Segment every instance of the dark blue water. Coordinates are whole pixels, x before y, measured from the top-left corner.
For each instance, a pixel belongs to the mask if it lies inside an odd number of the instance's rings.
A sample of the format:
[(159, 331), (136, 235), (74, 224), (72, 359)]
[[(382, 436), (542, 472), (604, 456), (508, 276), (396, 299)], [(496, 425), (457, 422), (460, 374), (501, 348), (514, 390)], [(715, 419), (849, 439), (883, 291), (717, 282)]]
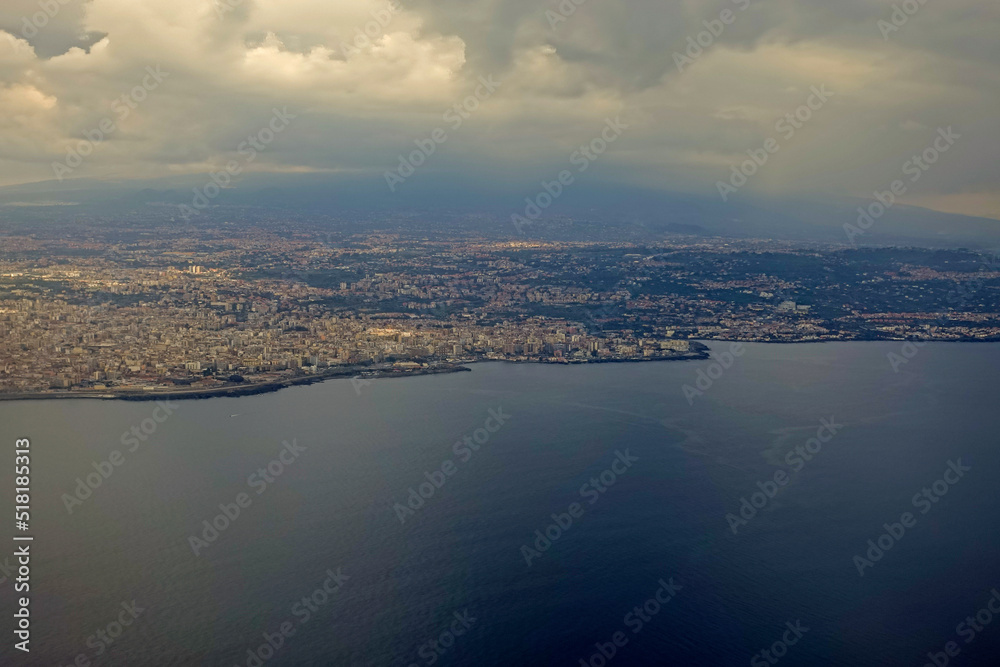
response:
[[(5, 629), (0, 664), (71, 665), (76, 658), (105, 665), (252, 665), (267, 632), (279, 649), (263, 651), (266, 665), (559, 665), (602, 664), (595, 643), (614, 653), (609, 665), (923, 665), (951, 640), (959, 651), (951, 665), (993, 665), (1000, 654), (1000, 616), (960, 636), (957, 626), (984, 608), (1000, 582), (1000, 454), (998, 450), (1000, 346), (931, 344), (895, 373), (886, 358), (899, 344), (754, 345), (690, 404), (681, 391), (710, 362), (627, 364), (568, 367), (485, 364), (468, 373), (378, 381), (363, 387), (341, 380), (254, 397), (184, 402), (142, 442), (121, 435), (154, 416), (154, 404), (81, 401), (0, 402), (0, 441), (10, 456), (0, 467), (3, 506), (13, 506), (13, 441), (30, 436), (33, 454), (32, 650), (29, 657), (12, 650), (12, 581), (0, 582)], [(70, 515), (62, 496), (117, 449), (120, 464)], [(861, 577), (854, 559), (907, 511), (915, 522)], [(188, 539), (243, 492), (250, 504), (196, 556)], [(787, 482), (734, 534), (726, 517), (780, 470)], [(578, 502), (569, 526), (527, 565), (522, 548)], [(807, 460), (786, 459), (829, 418), (843, 426)], [(916, 507), (912, 499), (959, 460), (971, 470), (938, 485), (945, 493)], [(412, 513), (392, 508), (428, 478), (446, 481)], [(267, 473), (270, 482), (255, 472), (280, 456), (284, 441), (306, 448)], [(490, 409), (509, 415), (493, 434), (475, 431), (489, 425)], [(134, 600), (141, 610), (133, 620), (121, 606)], [(484, 442), (476, 449), (457, 443), (466, 435)]]

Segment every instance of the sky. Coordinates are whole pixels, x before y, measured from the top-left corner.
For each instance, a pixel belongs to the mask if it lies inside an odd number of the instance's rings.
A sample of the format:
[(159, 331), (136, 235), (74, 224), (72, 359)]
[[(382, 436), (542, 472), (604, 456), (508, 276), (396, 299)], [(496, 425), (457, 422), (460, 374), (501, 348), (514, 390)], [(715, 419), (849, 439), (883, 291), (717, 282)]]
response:
[(403, 188), (444, 187), (460, 179), (540, 189), (568, 170), (576, 183), (644, 188), (727, 199), (745, 196), (870, 198), (900, 181), (896, 200), (941, 211), (999, 218), (1000, 5), (993, 0), (673, 0), (291, 0), (3, 0), (0, 20), (0, 185), (71, 179), (148, 179), (231, 170), (235, 185), (246, 173), (309, 173), (384, 181), (386, 198)]

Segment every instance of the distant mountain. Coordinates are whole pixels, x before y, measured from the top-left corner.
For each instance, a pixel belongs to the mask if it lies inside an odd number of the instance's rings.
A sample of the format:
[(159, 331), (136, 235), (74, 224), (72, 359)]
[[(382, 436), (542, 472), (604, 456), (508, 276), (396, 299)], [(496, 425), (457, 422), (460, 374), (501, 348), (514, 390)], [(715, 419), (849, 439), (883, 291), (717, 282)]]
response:
[[(541, 190), (521, 189), (509, 183), (451, 182), (447, 186), (408, 182), (391, 193), (380, 175), (249, 174), (206, 201), (205, 220), (229, 207), (251, 207), (291, 214), (365, 220), (376, 214), (383, 219), (395, 212), (428, 220), (441, 219), (442, 229), (463, 226), (499, 236), (649, 240), (667, 235), (702, 235), (846, 244), (851, 242), (843, 225), (857, 225), (859, 206), (869, 206), (870, 201), (844, 199), (790, 200), (737, 197), (725, 203), (716, 198), (628, 188), (572, 186), (533, 222), (519, 232), (511, 222), (511, 214), (525, 214), (526, 198), (534, 198)], [(37, 222), (79, 215), (94, 216), (139, 213), (166, 219), (180, 217), (179, 204), (191, 206), (196, 192), (210, 182), (205, 175), (139, 181), (135, 180), (102, 181), (86, 179), (50, 181), (0, 188), (0, 216), (8, 221)], [(852, 240), (860, 245), (911, 245), (935, 247), (965, 247), (995, 251), (1000, 249), (1000, 221), (938, 212), (918, 207), (895, 205)]]

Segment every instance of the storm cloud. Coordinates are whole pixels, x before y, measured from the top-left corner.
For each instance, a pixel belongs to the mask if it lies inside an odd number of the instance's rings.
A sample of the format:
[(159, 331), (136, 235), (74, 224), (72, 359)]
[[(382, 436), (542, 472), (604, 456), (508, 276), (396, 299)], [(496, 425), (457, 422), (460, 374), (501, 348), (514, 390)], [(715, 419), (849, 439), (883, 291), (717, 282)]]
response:
[[(584, 176), (593, 182), (714, 196), (736, 167), (773, 138), (780, 147), (737, 194), (870, 197), (901, 177), (904, 164), (933, 144), (940, 128), (949, 128), (961, 138), (905, 192), (903, 202), (945, 211), (1000, 218), (996, 108), (1000, 102), (1000, 5), (984, 0), (843, 0), (723, 0), (715, 2), (632, 0), (403, 0), (393, 4), (379, 0), (174, 0), (167, 2), (124, 0), (7, 0), (0, 16), (0, 185), (49, 180), (86, 137), (101, 138), (66, 178), (149, 178), (216, 171), (237, 157), (241, 143), (264, 128), (276, 109), (296, 115), (290, 126), (247, 165), (247, 171), (363, 176), (379, 181), (438, 127), (448, 129), (448, 139), (404, 187), (444, 186), (457, 176), (533, 187), (565, 167), (572, 153), (598, 136), (607, 119), (620, 117), (630, 128)], [(502, 85), (454, 129), (443, 119), (447, 111), (475, 93), (480, 77), (493, 77)], [(814, 86), (833, 93), (822, 107), (795, 121), (792, 136), (778, 124), (806, 104)], [(133, 95), (149, 68), (159, 68), (166, 77), (139, 102)]]

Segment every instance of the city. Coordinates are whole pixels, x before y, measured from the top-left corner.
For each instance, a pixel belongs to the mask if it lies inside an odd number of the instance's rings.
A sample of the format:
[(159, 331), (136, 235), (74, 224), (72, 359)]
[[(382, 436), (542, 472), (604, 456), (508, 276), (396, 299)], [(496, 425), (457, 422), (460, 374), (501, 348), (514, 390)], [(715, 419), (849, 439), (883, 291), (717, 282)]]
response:
[(457, 241), (397, 230), (324, 232), (259, 223), (229, 226), (225, 232), (84, 228), (67, 237), (55, 232), (6, 237), (0, 249), (0, 391), (5, 398), (40, 395), (91, 396), (238, 393), (331, 377), (391, 375), (464, 370), (461, 364), (478, 361), (577, 363), (698, 359), (708, 357), (703, 340), (806, 342), (849, 340), (1000, 340), (1000, 265), (969, 251), (819, 248), (770, 241), (688, 238), (645, 244), (497, 239), (470, 233)]

